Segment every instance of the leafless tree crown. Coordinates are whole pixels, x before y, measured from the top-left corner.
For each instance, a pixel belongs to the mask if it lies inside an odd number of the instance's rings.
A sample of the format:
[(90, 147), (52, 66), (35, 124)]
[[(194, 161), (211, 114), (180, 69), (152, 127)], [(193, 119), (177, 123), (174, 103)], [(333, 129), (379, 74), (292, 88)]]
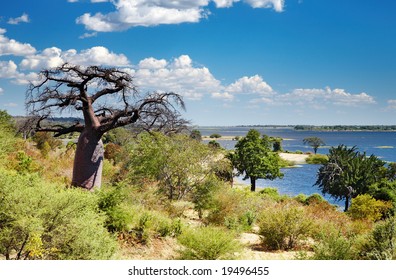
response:
[[(184, 103), (180, 95), (172, 92), (164, 93), (155, 92), (142, 95), (138, 93), (137, 89), (133, 82), (132, 76), (126, 72), (118, 69), (97, 66), (83, 67), (66, 63), (59, 67), (52, 69), (47, 69), (40, 72), (40, 82), (31, 83), (28, 88), (26, 96), (26, 104), (29, 115), (36, 120), (36, 131), (52, 131), (57, 136), (73, 132), (82, 132), (87, 126), (95, 129), (102, 134), (114, 128), (134, 124), (141, 129), (150, 130), (155, 129), (171, 132), (186, 126), (187, 122), (181, 118), (178, 109), (184, 109)], [(77, 122), (73, 125), (67, 127), (63, 126), (42, 126), (42, 121), (52, 117), (57, 113), (61, 113), (63, 110), (78, 111), (82, 113), (84, 123)]]

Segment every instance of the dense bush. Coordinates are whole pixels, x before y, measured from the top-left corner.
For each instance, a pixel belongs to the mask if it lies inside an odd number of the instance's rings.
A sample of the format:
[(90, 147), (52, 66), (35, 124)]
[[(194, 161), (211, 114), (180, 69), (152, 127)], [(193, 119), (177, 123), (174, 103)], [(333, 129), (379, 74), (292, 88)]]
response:
[(261, 214), (259, 218), (259, 226), (260, 228), (259, 233), (263, 238), (263, 244), (266, 248), (274, 250), (284, 249), (286, 250), (295, 248), (300, 240), (310, 235), (313, 225), (313, 221), (307, 216), (303, 207), (291, 203), (287, 203), (271, 208), (267, 209), (263, 212)]
[(215, 134), (211, 134), (210, 137), (211, 138), (217, 138), (215, 139), (220, 138), (221, 138), (221, 135), (217, 133), (213, 133)]
[(241, 248), (240, 244), (235, 240), (236, 236), (232, 232), (228, 231), (223, 228), (209, 227), (203, 227), (199, 228), (195, 228), (184, 232), (178, 239), (179, 241), (185, 248), (181, 253), (180, 258), (186, 260), (208, 260), (231, 259), (235, 259), (235, 253), (239, 252)]
[(32, 140), (36, 143), (36, 147), (40, 150), (43, 151), (43, 150), (48, 149), (52, 150), (58, 148), (62, 146), (62, 141), (58, 140), (60, 139), (55, 138), (48, 132), (36, 132), (32, 138)]
[(349, 239), (340, 233), (334, 230), (329, 233), (323, 233), (321, 236), (320, 241), (317, 242), (314, 247), (314, 255), (309, 259), (318, 260), (349, 260), (357, 258), (356, 252), (353, 248), (353, 238)]
[(125, 196), (122, 192), (122, 187), (123, 186), (119, 185), (115, 187), (108, 187), (102, 188), (98, 193), (99, 198), (98, 203), (99, 210), (105, 213), (106, 215), (105, 225), (109, 231), (114, 232), (121, 232), (126, 231), (129, 229), (128, 227), (132, 221), (131, 211), (128, 211), (127, 207), (123, 203), (125, 199)]
[(16, 145), (18, 141), (17, 140), (15, 136), (15, 128), (13, 123), (12, 118), (6, 111), (2, 110), (0, 110), (0, 164), (6, 158), (7, 154), (16, 150), (17, 149)]
[(374, 222), (380, 220), (392, 207), (392, 203), (374, 199), (373, 197), (367, 194), (363, 194), (356, 197), (352, 199), (351, 205), (347, 213), (354, 219), (366, 219)]
[(369, 235), (362, 247), (360, 254), (362, 259), (381, 260), (396, 260), (396, 249), (394, 244), (396, 243), (396, 222), (394, 216), (384, 221), (378, 222), (372, 231)]
[(0, 174), (0, 254), (7, 259), (107, 259), (112, 257), (117, 247), (116, 241), (107, 231), (103, 225), (105, 218), (97, 211), (97, 199), (93, 194), (77, 189), (65, 189), (44, 182), (37, 175), (22, 175), (1, 169)]
[(263, 208), (263, 199), (259, 196), (246, 189), (244, 190), (233, 189), (223, 186), (224, 187), (219, 187), (213, 195), (213, 199), (208, 215), (205, 219), (206, 223), (221, 226), (225, 226), (230, 229), (237, 230), (249, 230), (254, 222), (255, 222), (258, 211)]

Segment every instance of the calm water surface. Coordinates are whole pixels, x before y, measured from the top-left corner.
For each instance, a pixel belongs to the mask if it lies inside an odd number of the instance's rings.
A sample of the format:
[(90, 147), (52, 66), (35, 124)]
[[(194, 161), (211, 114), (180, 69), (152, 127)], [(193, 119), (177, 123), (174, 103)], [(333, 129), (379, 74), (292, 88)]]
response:
[[(360, 152), (365, 152), (369, 155), (373, 154), (386, 161), (392, 162), (396, 162), (396, 132), (341, 131), (343, 132), (333, 131), (296, 131), (292, 128), (253, 128), (264, 134), (270, 136), (283, 138), (283, 149), (293, 152), (298, 150), (304, 152), (313, 152), (312, 148), (303, 144), (303, 139), (307, 137), (319, 137), (327, 144), (323, 147), (319, 148), (318, 153), (327, 154), (330, 147), (343, 144), (349, 147), (356, 146)], [(294, 196), (301, 193), (308, 195), (315, 193), (320, 193), (319, 189), (314, 184), (316, 180), (316, 175), (320, 165), (301, 165), (300, 167), (283, 169), (284, 177), (281, 179), (271, 180), (257, 180), (257, 187), (278, 187), (279, 193)], [(198, 127), (202, 135), (210, 135), (214, 133), (218, 133), (223, 136), (244, 136), (252, 128), (246, 127)], [(236, 141), (220, 141), (219, 142), (225, 149), (233, 149)], [(328, 196), (324, 196), (327, 200), (343, 207), (344, 201), (336, 201)], [(242, 182), (248, 184), (248, 180)], [(241, 182), (243, 178), (238, 178)]]

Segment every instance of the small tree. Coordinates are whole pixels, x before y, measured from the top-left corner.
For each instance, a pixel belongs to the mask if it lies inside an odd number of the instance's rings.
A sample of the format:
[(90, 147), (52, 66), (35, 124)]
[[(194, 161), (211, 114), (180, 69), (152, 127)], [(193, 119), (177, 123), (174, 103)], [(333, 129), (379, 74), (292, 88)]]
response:
[(246, 136), (240, 139), (235, 146), (235, 152), (229, 156), (234, 166), (237, 170), (239, 174), (245, 174), (244, 179), (250, 178), (251, 184), (251, 191), (255, 191), (256, 187), (256, 179), (268, 179), (272, 180), (283, 177), (283, 175), (280, 171), (280, 159), (278, 154), (272, 151), (272, 143), (267, 135), (260, 137), (260, 133), (256, 130), (253, 129), (248, 132)]
[(316, 154), (319, 147), (325, 145), (324, 141), (321, 138), (317, 137), (308, 137), (303, 139), (303, 143), (306, 145), (308, 144), (310, 146), (314, 149), (314, 153)]
[(191, 131), (190, 136), (193, 140), (194, 139), (198, 141), (201, 141), (202, 140), (202, 136), (200, 131), (196, 129), (195, 129)]
[(167, 195), (170, 200), (180, 200), (190, 193), (198, 186), (204, 182), (212, 172), (210, 168), (210, 163), (213, 152), (205, 145), (183, 134), (167, 136), (160, 133), (151, 133), (153, 134), (144, 133), (139, 136), (136, 143), (132, 148), (130, 154), (130, 159), (126, 169), (130, 169), (134, 179), (141, 179), (144, 181), (151, 180), (159, 183), (160, 188)]
[[(27, 107), (32, 118), (36, 119), (36, 131), (54, 132), (56, 136), (76, 132), (80, 133), (76, 149), (73, 172), (72, 184), (91, 190), (92, 188), (101, 186), (101, 179), (104, 151), (102, 137), (105, 133), (113, 129), (134, 123), (135, 128), (147, 130), (165, 130), (172, 133), (187, 123), (180, 118), (177, 107), (185, 108), (181, 97), (174, 93), (154, 93), (143, 96), (139, 95), (130, 75), (126, 72), (116, 69), (97, 66), (82, 67), (65, 63), (59, 67), (41, 71), (41, 81), (37, 83), (31, 83), (27, 91)], [(50, 118), (54, 113), (61, 112), (66, 109), (80, 113), (84, 123), (77, 122), (69, 127), (59, 125), (43, 126), (43, 120)]]

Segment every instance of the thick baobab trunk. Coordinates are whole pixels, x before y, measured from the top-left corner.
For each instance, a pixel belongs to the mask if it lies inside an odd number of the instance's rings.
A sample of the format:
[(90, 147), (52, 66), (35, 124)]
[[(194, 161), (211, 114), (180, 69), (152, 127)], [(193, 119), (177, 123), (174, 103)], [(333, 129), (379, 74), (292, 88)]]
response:
[(74, 161), (73, 174), (72, 185), (82, 187), (88, 190), (91, 190), (95, 187), (100, 188), (101, 184), (102, 170), (104, 156), (104, 152), (103, 143), (101, 139), (101, 135), (92, 129), (85, 129), (80, 135), (78, 140), (76, 152)]

